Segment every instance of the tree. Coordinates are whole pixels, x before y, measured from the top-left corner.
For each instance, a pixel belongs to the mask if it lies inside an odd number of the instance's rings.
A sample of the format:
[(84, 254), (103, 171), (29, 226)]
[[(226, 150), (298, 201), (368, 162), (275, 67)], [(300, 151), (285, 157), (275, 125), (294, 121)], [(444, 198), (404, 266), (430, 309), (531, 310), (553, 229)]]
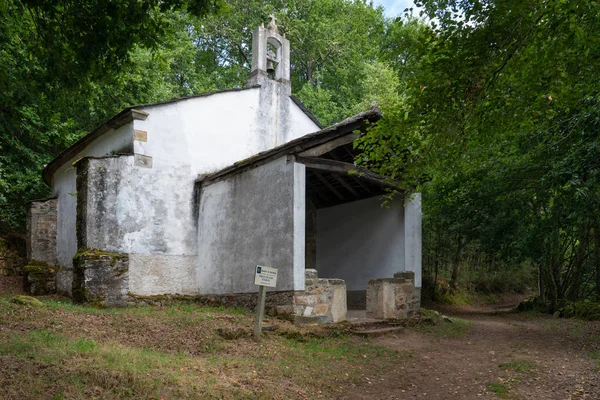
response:
[(0, 230), (22, 230), (27, 200), (49, 196), (48, 188), (41, 182), (40, 171), (53, 156), (104, 120), (127, 106), (156, 101), (218, 89), (244, 86), (250, 69), (252, 29), (273, 14), (277, 16), (280, 28), (292, 42), (292, 78), (294, 91), (326, 124), (337, 121), (351, 114), (362, 101), (362, 81), (366, 74), (365, 63), (376, 62), (385, 22), (381, 10), (362, 0), (244, 1), (194, 0), (94, 0), (83, 3), (70, 0), (0, 0), (0, 102)]
[(433, 209), (424, 208), (441, 222), (451, 217), (452, 224), (444, 226), (466, 240), (476, 240), (480, 249), (512, 266), (527, 262), (538, 267), (542, 295), (547, 295), (552, 310), (566, 300), (574, 300), (589, 296), (589, 276), (595, 273), (593, 252), (598, 223), (599, 190), (598, 171), (599, 97), (600, 89), (595, 71), (600, 67), (600, 37), (596, 28), (600, 22), (600, 7), (595, 2), (547, 0), (513, 1), (476, 1), (432, 0), (421, 2), (430, 18), (435, 18), (429, 40), (404, 92), (406, 103), (404, 113), (392, 112), (361, 144), (372, 155), (366, 163), (381, 174), (403, 180), (408, 188), (436, 196), (438, 203)]
[[(179, 9), (198, 15), (217, 9), (221, 3), (213, 0), (184, 1), (180, 0), (158, 1), (97, 0), (84, 2), (59, 0), (42, 1), (34, 0), (19, 1), (0, 0), (0, 136), (0, 230), (23, 229), (26, 200), (48, 196), (48, 189), (41, 183), (40, 169), (57, 153), (116, 109), (123, 106), (123, 99), (114, 100), (116, 93), (112, 90), (113, 99), (103, 99), (101, 105), (94, 102), (104, 95), (99, 91), (130, 66), (134, 67), (131, 56), (136, 49), (156, 49), (173, 34), (176, 28), (174, 10)], [(145, 96), (129, 93), (127, 99), (139, 99)]]

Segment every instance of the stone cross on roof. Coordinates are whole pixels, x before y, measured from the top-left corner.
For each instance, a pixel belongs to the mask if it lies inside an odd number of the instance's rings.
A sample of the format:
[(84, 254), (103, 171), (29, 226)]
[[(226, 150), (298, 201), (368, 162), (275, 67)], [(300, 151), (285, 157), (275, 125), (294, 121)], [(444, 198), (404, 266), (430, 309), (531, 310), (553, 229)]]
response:
[(271, 14), (270, 16), (269, 14), (270, 21), (267, 28), (271, 30), (275, 30), (277, 33), (278, 29), (276, 23), (276, 19), (275, 15)]

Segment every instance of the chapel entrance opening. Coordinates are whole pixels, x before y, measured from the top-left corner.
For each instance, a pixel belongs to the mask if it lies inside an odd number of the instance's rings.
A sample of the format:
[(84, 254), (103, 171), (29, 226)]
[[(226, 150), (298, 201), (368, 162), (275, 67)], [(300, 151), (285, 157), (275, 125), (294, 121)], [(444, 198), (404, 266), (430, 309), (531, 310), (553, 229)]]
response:
[(348, 169), (357, 170), (354, 166), (355, 152), (351, 142), (313, 158), (298, 157), (298, 161), (306, 165), (306, 245), (305, 264), (307, 269), (316, 269), (319, 278), (342, 279), (346, 282), (348, 310), (366, 310), (366, 291), (369, 280), (379, 278), (392, 278), (394, 274), (404, 269), (404, 234), (403, 223), (404, 215), (402, 194), (397, 195), (388, 205), (383, 205), (383, 197), (391, 186), (378, 176), (371, 173), (348, 173)]

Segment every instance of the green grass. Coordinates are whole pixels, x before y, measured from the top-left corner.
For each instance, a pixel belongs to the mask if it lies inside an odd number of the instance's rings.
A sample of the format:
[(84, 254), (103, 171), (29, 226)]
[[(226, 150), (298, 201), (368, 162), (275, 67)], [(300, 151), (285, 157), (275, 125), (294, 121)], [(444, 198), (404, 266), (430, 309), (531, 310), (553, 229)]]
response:
[(342, 359), (359, 364), (371, 364), (374, 360), (392, 363), (396, 361), (400, 358), (411, 357), (411, 352), (402, 352), (385, 347), (371, 344), (366, 340), (356, 343), (352, 342), (349, 338), (333, 338), (321, 339), (313, 338), (305, 342), (299, 342), (292, 339), (286, 339), (286, 343), (289, 348), (294, 351), (298, 351), (314, 361), (321, 362), (329, 362), (338, 359)]
[(518, 351), (522, 351), (528, 348), (529, 346), (527, 343), (517, 342), (510, 345), (510, 348), (514, 349)]
[(473, 322), (459, 318), (451, 317), (452, 322), (441, 320), (434, 325), (422, 325), (412, 328), (422, 333), (429, 333), (440, 337), (449, 338), (458, 338), (464, 336), (470, 332), (473, 326)]
[(488, 391), (495, 394), (502, 399), (504, 399), (508, 398), (509, 392), (509, 388), (505, 384), (497, 382), (489, 382), (486, 387), (487, 391)]
[(30, 367), (34, 375), (45, 378), (29, 389), (35, 392), (49, 389), (55, 391), (54, 398), (74, 397), (84, 397), (86, 388), (91, 387), (116, 397), (154, 398), (160, 396), (161, 388), (165, 385), (171, 386), (171, 394), (185, 397), (190, 394), (184, 384), (189, 378), (185, 368), (191, 363), (191, 358), (178, 354), (168, 354), (145, 348), (129, 348), (116, 343), (100, 344), (92, 340), (66, 338), (47, 330), (31, 330), (27, 335), (0, 338), (3, 345), (0, 349), (0, 355), (24, 360)]
[[(46, 307), (32, 307), (14, 304), (0, 297), (0, 322), (6, 322), (11, 329), (0, 331), (0, 367), (16, 371), (11, 383), (2, 389), (8, 398), (21, 398), (23, 392), (33, 399), (101, 398), (108, 399), (135, 398), (223, 398), (228, 399), (275, 398), (281, 394), (286, 398), (332, 398), (342, 388), (360, 380), (359, 369), (368, 370), (375, 376), (412, 354), (372, 344), (367, 340), (341, 335), (319, 338), (311, 336), (306, 328), (300, 329), (286, 322), (273, 320), (272, 324), (279, 324), (279, 329), (298, 333), (289, 339), (279, 331), (265, 335), (261, 344), (247, 338), (226, 340), (217, 334), (217, 328), (236, 329), (251, 329), (253, 315), (242, 308), (204, 307), (193, 304), (179, 304), (157, 307), (108, 308), (104, 309), (79, 305), (53, 298), (41, 298)], [(169, 341), (183, 336), (189, 339)]]
[(536, 367), (536, 363), (530, 360), (524, 359), (516, 359), (511, 361), (500, 364), (499, 367), (504, 370), (512, 371), (522, 373), (526, 372), (530, 372)]
[(588, 353), (588, 357), (596, 362), (595, 372), (600, 372), (600, 350), (593, 350), (589, 352)]

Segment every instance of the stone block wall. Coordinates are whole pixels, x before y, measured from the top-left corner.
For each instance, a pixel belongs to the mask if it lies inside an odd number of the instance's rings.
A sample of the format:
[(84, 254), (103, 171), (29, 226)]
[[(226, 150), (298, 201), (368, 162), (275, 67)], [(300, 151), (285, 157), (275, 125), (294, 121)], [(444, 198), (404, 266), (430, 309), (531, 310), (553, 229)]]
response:
[(394, 275), (394, 278), (382, 278), (369, 281), (367, 289), (367, 317), (379, 319), (396, 319), (400, 320), (412, 318), (417, 315), (420, 308), (420, 289), (414, 287), (414, 272), (402, 272)]
[(49, 199), (30, 202), (30, 205), (27, 217), (27, 259), (30, 263), (33, 260), (50, 265), (55, 265), (57, 257), (56, 237), (57, 223), (57, 198), (51, 198)]
[(346, 294), (346, 285), (343, 279), (319, 279), (315, 269), (307, 269), (305, 273), (305, 291), (295, 291), (293, 310), (297, 320), (303, 322), (335, 323), (346, 320), (347, 311)]
[(127, 306), (129, 284), (128, 280), (129, 270), (129, 257), (125, 254), (110, 253), (92, 249), (86, 249), (78, 251), (73, 260), (73, 301), (77, 303), (88, 303), (103, 307), (114, 307)]
[(19, 276), (24, 274), (23, 267), (27, 264), (26, 253), (26, 245), (23, 237), (16, 235), (0, 236), (0, 275), (9, 276)]
[(56, 293), (56, 275), (60, 268), (56, 266), (28, 264), (28, 265), (24, 267), (25, 273), (25, 282), (24, 280), (25, 291), (33, 295), (47, 295)]

